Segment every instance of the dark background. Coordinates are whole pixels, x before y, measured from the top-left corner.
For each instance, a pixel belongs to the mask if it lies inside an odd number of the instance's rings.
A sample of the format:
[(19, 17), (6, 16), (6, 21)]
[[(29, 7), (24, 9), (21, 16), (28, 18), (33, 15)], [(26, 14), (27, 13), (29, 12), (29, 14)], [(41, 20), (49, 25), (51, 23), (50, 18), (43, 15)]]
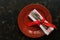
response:
[[(0, 40), (60, 40), (60, 0), (0, 0)], [(53, 23), (57, 26), (58, 29), (53, 31), (49, 36), (46, 36), (39, 38), (34, 39), (32, 38), (27, 37), (23, 34), (21, 32), (18, 27), (18, 25), (17, 21), (18, 15), (22, 8), (29, 4), (33, 4), (34, 3), (38, 3), (43, 5), (47, 8), (48, 8), (51, 13), (53, 19)]]

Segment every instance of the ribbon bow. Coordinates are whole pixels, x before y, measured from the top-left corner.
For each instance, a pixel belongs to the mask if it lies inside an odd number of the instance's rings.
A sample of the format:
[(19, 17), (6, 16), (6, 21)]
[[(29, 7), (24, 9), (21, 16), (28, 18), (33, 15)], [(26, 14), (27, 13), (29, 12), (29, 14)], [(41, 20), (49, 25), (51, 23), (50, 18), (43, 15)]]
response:
[(30, 26), (37, 25), (39, 26), (41, 24), (45, 25), (47, 27), (51, 27), (56, 29), (56, 26), (48, 22), (45, 22), (45, 21), (44, 17), (41, 21), (39, 20), (32, 22), (30, 22), (26, 25)]

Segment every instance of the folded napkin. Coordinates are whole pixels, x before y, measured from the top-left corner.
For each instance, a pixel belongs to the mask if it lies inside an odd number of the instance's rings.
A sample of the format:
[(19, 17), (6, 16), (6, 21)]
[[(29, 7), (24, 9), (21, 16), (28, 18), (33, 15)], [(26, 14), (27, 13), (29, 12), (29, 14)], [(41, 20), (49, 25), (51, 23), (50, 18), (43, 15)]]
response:
[(54, 27), (56, 30), (56, 26), (48, 22), (39, 12), (35, 9), (33, 10), (32, 10), (28, 16), (33, 22), (30, 22), (27, 24), (29, 27), (37, 24), (47, 36), (48, 35), (54, 30)]

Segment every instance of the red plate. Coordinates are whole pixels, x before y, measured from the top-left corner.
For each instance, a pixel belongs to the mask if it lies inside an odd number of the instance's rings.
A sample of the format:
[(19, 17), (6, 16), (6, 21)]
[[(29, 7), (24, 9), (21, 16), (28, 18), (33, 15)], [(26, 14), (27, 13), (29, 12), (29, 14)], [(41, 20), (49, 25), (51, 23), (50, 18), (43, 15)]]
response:
[(27, 36), (32, 38), (36, 38), (41, 37), (45, 35), (41, 29), (36, 25), (33, 27), (34, 26), (30, 27), (29, 27), (25, 24), (33, 21), (31, 19), (30, 20), (28, 16), (30, 12), (34, 9), (35, 9), (39, 12), (40, 12), (43, 17), (47, 19), (45, 20), (49, 20), (47, 21), (52, 22), (52, 19), (50, 13), (47, 8), (46, 9), (43, 5), (39, 4), (31, 4), (29, 5), (28, 5), (21, 10), (18, 17), (18, 22), (19, 28), (23, 34), (25, 34)]

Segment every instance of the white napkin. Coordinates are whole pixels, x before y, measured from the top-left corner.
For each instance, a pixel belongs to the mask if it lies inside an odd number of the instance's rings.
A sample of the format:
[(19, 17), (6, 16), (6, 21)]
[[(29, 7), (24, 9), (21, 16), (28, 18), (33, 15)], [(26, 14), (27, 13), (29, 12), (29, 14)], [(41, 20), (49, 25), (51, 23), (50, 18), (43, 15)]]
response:
[[(30, 19), (31, 18), (33, 21), (36, 21), (39, 20), (38, 18), (35, 18), (36, 16), (35, 15), (37, 15), (40, 18), (41, 21), (43, 18), (42, 15), (36, 9), (32, 10), (29, 15), (28, 15)], [(43, 24), (41, 24), (39, 26), (46, 35), (49, 35), (55, 29), (51, 27), (49, 27), (46, 29), (46, 26), (43, 25)], [(44, 22), (49, 22), (45, 20)], [(35, 15), (33, 13), (35, 13)], [(34, 15), (34, 16), (33, 15)], [(35, 17), (34, 16), (35, 16)]]

